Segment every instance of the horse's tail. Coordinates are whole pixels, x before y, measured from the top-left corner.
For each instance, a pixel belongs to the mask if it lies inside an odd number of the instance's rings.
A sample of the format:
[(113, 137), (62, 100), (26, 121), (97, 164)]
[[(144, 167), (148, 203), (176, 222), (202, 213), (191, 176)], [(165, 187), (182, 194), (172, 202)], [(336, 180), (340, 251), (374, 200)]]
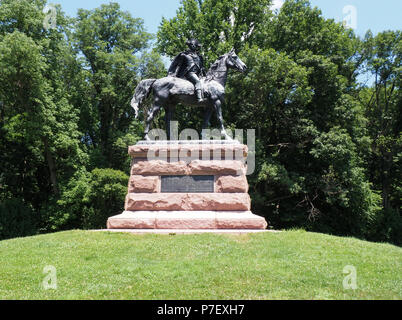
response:
[(139, 109), (146, 98), (149, 97), (150, 93), (151, 93), (153, 84), (155, 83), (156, 79), (149, 79), (145, 80), (142, 80), (138, 85), (135, 91), (135, 93), (131, 101), (131, 106), (134, 108), (135, 112), (135, 118), (137, 118), (139, 113)]

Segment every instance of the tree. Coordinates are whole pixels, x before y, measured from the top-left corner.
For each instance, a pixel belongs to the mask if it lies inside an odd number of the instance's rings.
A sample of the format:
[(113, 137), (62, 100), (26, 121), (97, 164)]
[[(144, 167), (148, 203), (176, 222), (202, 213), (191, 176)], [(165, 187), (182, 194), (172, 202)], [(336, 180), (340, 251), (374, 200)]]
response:
[(170, 57), (173, 57), (186, 48), (186, 40), (193, 37), (198, 38), (204, 46), (204, 53), (207, 65), (213, 62), (221, 55), (234, 48), (238, 51), (242, 48), (246, 42), (251, 44), (254, 39), (254, 34), (257, 34), (259, 29), (263, 27), (263, 20), (271, 18), (271, 12), (269, 9), (272, 0), (226, 0), (222, 1), (218, 0), (182, 0), (182, 6), (178, 9), (176, 17), (169, 20), (163, 18), (157, 35), (159, 52)]
[(128, 175), (120, 171), (111, 169), (95, 169), (91, 172), (87, 172), (83, 167), (75, 173), (75, 174), (69, 182), (55, 205), (51, 208), (52, 214), (47, 216), (48, 229), (55, 231), (59, 230), (82, 229), (101, 229), (106, 227), (106, 222), (109, 217), (119, 214), (124, 210), (124, 201), (127, 191), (127, 187)]
[(367, 127), (371, 140), (371, 152), (367, 162), (370, 169), (370, 178), (376, 189), (381, 191), (382, 199), (382, 221), (378, 221), (380, 226), (377, 230), (376, 240), (379, 234), (385, 234), (385, 238), (396, 241), (402, 237), (402, 218), (400, 210), (402, 203), (402, 197), (400, 181), (402, 154), (402, 102), (401, 87), (402, 35), (400, 31), (385, 31), (374, 37), (371, 32), (367, 32), (364, 42), (365, 69), (374, 81), (373, 87), (363, 87), (359, 96), (369, 122)]
[(41, 9), (45, 1), (3, 1), (0, 11), (2, 17), (0, 49), (0, 75), (1, 127), (5, 161), (3, 166), (8, 166), (5, 179), (8, 186), (13, 186), (11, 193), (27, 199), (31, 198), (37, 209), (42, 201), (35, 195), (39, 190), (43, 196), (50, 192), (54, 195), (58, 195), (60, 181), (68, 180), (75, 167), (80, 165), (84, 159), (80, 149), (80, 134), (77, 128), (77, 113), (69, 100), (69, 93), (63, 80), (68, 78), (69, 61), (72, 53), (64, 38), (64, 32), (67, 22), (59, 8), (58, 15), (59, 27), (54, 30), (44, 30), (43, 25), (44, 14)]
[[(16, 208), (26, 215), (32, 215), (31, 219), (24, 218), (43, 231), (46, 225), (46, 216), (39, 214), (58, 198), (64, 187), (78, 168), (86, 165), (87, 158), (81, 144), (81, 134), (78, 129), (78, 109), (73, 105), (77, 87), (76, 62), (76, 55), (66, 39), (69, 31), (69, 21), (58, 6), (56, 28), (45, 29), (43, 23), (45, 15), (42, 11), (46, 1), (2, 1), (0, 8), (1, 21), (0, 26), (0, 122), (1, 192), (0, 201), (4, 202), (4, 208)], [(18, 206), (14, 202), (21, 202)]]
[[(145, 51), (152, 36), (144, 31), (142, 20), (132, 18), (128, 13), (122, 12), (117, 4), (106, 5), (92, 11), (80, 10), (76, 21), (65, 16), (60, 7), (56, 8), (56, 27), (48, 28), (44, 25), (45, 15), (43, 11), (46, 0), (3, 0), (0, 6), (0, 200), (5, 217), (16, 217), (10, 210), (19, 210), (21, 216), (33, 215), (34, 225), (42, 231), (56, 230), (68, 227), (89, 227), (99, 223), (103, 216), (96, 206), (100, 199), (91, 194), (83, 212), (74, 211), (74, 207), (65, 205), (74, 184), (84, 176), (83, 172), (90, 172), (90, 187), (99, 178), (105, 186), (98, 185), (95, 192), (103, 192), (109, 178), (120, 182), (128, 178), (121, 172), (117, 171), (113, 173), (98, 171), (97, 167), (113, 167), (126, 170), (129, 164), (126, 147), (140, 138), (136, 133), (141, 131), (141, 124), (134, 120), (129, 102), (140, 76), (156, 76), (165, 70), (156, 51)], [(123, 205), (127, 181), (110, 191)], [(32, 232), (25, 228), (20, 233)], [(9, 219), (1, 224), (9, 224)]]
[[(202, 40), (209, 62), (233, 46), (248, 67), (246, 74), (233, 74), (229, 77), (224, 115), (229, 127), (242, 128), (255, 128), (257, 132), (257, 161), (255, 174), (249, 178), (254, 211), (265, 216), (275, 228), (300, 226), (313, 230), (364, 237), (373, 218), (378, 212), (379, 198), (368, 181), (361, 156), (367, 150), (364, 146), (370, 139), (367, 134), (364, 111), (356, 96), (356, 76), (362, 64), (361, 44), (352, 31), (344, 29), (341, 24), (323, 18), (320, 10), (312, 7), (307, 0), (287, 0), (278, 15), (270, 11), (268, 1), (238, 1), (234, 6), (232, 1), (196, 1), (188, 0), (183, 2), (175, 17), (170, 20), (163, 20), (158, 35), (158, 42), (161, 52), (172, 56), (184, 48), (183, 42), (186, 37), (195, 36)], [(240, 12), (251, 11), (243, 17)], [(216, 5), (216, 11), (208, 10)]]
[[(76, 48), (86, 57), (81, 66), (87, 70), (86, 79), (90, 85), (87, 93), (89, 100), (81, 115), (86, 119), (81, 122), (81, 129), (85, 134), (88, 145), (92, 153), (92, 161), (93, 167), (112, 167), (124, 170), (128, 163), (127, 150), (127, 145), (134, 143), (140, 137), (132, 130), (139, 125), (133, 121), (134, 117), (130, 106), (130, 102), (140, 75), (144, 75), (153, 68), (153, 75), (157, 76), (155, 70), (165, 71), (159, 69), (162, 65), (160, 58), (154, 54), (145, 52), (152, 37), (145, 31), (142, 19), (134, 18), (127, 12), (121, 11), (118, 3), (111, 3), (92, 10), (79, 9), (75, 27), (74, 39)], [(150, 54), (153, 59), (149, 59)]]

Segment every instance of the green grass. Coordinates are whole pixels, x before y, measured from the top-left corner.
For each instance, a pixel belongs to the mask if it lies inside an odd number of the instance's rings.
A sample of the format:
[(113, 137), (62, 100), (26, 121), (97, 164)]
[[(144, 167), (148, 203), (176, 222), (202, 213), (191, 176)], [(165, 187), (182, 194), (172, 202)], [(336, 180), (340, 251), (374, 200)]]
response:
[[(72, 231), (5, 241), (0, 241), (0, 299), (206, 299), (402, 299), (402, 249), (388, 244), (378, 244), (352, 239), (298, 231), (237, 236), (223, 235), (178, 235), (174, 236), (148, 235), (143, 236), (119, 233)], [(343, 289), (343, 268), (351, 264), (357, 268), (357, 290), (347, 290)], [(45, 276), (43, 270), (49, 264), (57, 268), (57, 290), (45, 290), (41, 284)]]

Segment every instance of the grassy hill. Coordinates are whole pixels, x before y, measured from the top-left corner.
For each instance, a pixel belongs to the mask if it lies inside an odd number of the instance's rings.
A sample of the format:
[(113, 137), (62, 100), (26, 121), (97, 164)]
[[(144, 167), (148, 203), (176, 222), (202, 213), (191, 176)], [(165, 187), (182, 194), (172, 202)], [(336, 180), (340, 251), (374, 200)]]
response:
[[(349, 238), (343, 238), (300, 231), (290, 231), (277, 234), (225, 235), (148, 235), (142, 236), (118, 233), (72, 231), (5, 241), (0, 241), (0, 299), (292, 299), (402, 299), (402, 249), (388, 244), (376, 244)], [(346, 265), (353, 265), (357, 271), (357, 290), (345, 290), (343, 286), (344, 277), (343, 270)], [(42, 283), (46, 275), (43, 271), (48, 264), (57, 268), (57, 289), (44, 290)]]

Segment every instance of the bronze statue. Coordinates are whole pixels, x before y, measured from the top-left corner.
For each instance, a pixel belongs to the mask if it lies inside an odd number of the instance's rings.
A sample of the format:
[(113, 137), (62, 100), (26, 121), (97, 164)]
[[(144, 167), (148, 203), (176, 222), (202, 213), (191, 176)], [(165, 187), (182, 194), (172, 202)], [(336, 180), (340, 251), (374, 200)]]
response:
[(189, 48), (189, 50), (183, 52), (176, 56), (171, 65), (169, 69), (168, 74), (170, 76), (176, 77), (188, 80), (195, 86), (196, 93), (198, 102), (204, 102), (203, 87), (200, 78), (206, 76), (206, 74), (203, 63), (203, 57), (198, 53), (202, 46), (197, 39), (191, 39), (186, 42)]
[(165, 108), (166, 114), (166, 124), (168, 136), (170, 138), (170, 123), (175, 106), (180, 103), (198, 107), (205, 107), (207, 110), (204, 118), (203, 129), (206, 129), (213, 111), (216, 111), (218, 120), (220, 124), (221, 135), (227, 139), (232, 140), (225, 130), (222, 112), (222, 105), (224, 101), (226, 81), (229, 69), (235, 69), (243, 72), (248, 68), (236, 54), (234, 49), (228, 53), (218, 58), (207, 73), (204, 83), (205, 98), (201, 102), (197, 93), (196, 95), (194, 86), (195, 78), (193, 78), (194, 82), (190, 82), (187, 77), (189, 73), (200, 74), (202, 71), (202, 64), (195, 65), (197, 61), (193, 61), (195, 66), (192, 66), (192, 62), (179, 65), (179, 61), (186, 58), (178, 56), (177, 61), (177, 67), (171, 67), (173, 72), (170, 74), (178, 76), (170, 76), (160, 79), (149, 79), (141, 81), (137, 87), (133, 98), (130, 105), (135, 109), (136, 117), (138, 117), (139, 109), (148, 96), (153, 92), (153, 105), (149, 110), (146, 120), (145, 139), (150, 140), (148, 134), (150, 130), (150, 126), (155, 116), (157, 115), (161, 108)]

